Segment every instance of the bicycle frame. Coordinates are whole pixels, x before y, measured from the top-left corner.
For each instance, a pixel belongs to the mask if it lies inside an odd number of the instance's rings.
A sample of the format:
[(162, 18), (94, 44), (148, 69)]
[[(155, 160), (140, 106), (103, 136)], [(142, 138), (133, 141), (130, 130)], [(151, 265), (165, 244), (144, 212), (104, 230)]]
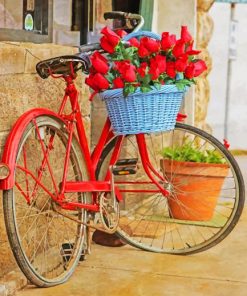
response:
[[(60, 118), (64, 123), (68, 132), (68, 141), (64, 163), (63, 177), (60, 185), (60, 189), (54, 188), (58, 197), (56, 197), (52, 194), (41, 184), (40, 180), (42, 176), (42, 170), (38, 177), (33, 176), (25, 168), (21, 168), (24, 172), (34, 178), (36, 183), (42, 187), (50, 196), (64, 208), (71, 210), (80, 207), (92, 211), (98, 211), (97, 192), (112, 192), (111, 175), (110, 169), (107, 172), (104, 181), (97, 181), (95, 176), (98, 163), (103, 150), (106, 144), (115, 137), (111, 128), (111, 124), (109, 118), (107, 118), (97, 144), (91, 155), (90, 152), (78, 100), (79, 93), (75, 86), (74, 82), (75, 76), (73, 72), (68, 76), (62, 76), (66, 82), (65, 94), (59, 110), (57, 114), (45, 109), (34, 109), (29, 111), (18, 120), (11, 132), (6, 143), (3, 155), (2, 162), (10, 168), (10, 175), (4, 180), (0, 180), (0, 189), (4, 190), (11, 189), (14, 185), (14, 179), (15, 161), (17, 154), (17, 148), (22, 132), (30, 121), (31, 117), (35, 127), (39, 138), (41, 139), (40, 133), (35, 120), (35, 116), (40, 115), (50, 115)], [(78, 137), (77, 137), (86, 165), (89, 177), (89, 181), (75, 182), (70, 182), (67, 178), (67, 172), (72, 139), (75, 134), (76, 127)], [(153, 167), (149, 159), (144, 134), (136, 135), (142, 163), (145, 171), (150, 180), (149, 184), (154, 184), (157, 189), (153, 190), (130, 190), (133, 192), (161, 192), (165, 197), (170, 193), (159, 183), (166, 183), (166, 180)], [(92, 204), (85, 204), (70, 202), (64, 203), (64, 194), (69, 192), (92, 192), (93, 200)], [(118, 136), (110, 161), (109, 167), (113, 166), (116, 162), (119, 156), (120, 150), (124, 136)], [(42, 167), (47, 165), (50, 171), (52, 180), (53, 180), (52, 172), (49, 167), (49, 161), (47, 155), (50, 152), (43, 147), (44, 159), (42, 163)], [(69, 99), (72, 111), (69, 115), (62, 113)], [(116, 184), (114, 187), (116, 196), (119, 201), (122, 201), (121, 192)], [(27, 201), (30, 202), (30, 198), (23, 193)], [(144, 184), (140, 182), (135, 182), (135, 184)], [(128, 192), (128, 190), (122, 190), (122, 192)], [(52, 138), (49, 144), (52, 145)], [(57, 184), (53, 181), (54, 186)]]

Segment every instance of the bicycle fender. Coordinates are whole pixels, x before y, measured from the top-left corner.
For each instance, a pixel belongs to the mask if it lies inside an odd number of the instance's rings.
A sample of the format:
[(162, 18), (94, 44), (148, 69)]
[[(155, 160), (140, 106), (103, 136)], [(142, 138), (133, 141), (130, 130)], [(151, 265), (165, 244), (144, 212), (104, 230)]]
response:
[(65, 121), (55, 113), (51, 111), (44, 108), (36, 108), (28, 111), (19, 117), (12, 128), (7, 138), (4, 148), (1, 162), (8, 165), (10, 172), (9, 176), (6, 179), (0, 180), (0, 190), (7, 190), (13, 188), (15, 180), (14, 179), (15, 164), (16, 160), (18, 145), (21, 139), (23, 133), (25, 129), (32, 119), (38, 116), (47, 115), (52, 116), (58, 118), (62, 121)]

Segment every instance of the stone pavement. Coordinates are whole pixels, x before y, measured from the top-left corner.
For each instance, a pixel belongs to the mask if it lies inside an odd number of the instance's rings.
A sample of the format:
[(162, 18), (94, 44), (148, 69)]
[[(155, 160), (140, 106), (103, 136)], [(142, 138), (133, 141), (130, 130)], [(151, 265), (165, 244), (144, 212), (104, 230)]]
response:
[[(75, 273), (69, 281), (62, 285), (45, 289), (41, 289), (30, 286), (16, 295), (21, 296), (64, 296), (82, 296), (86, 295), (93, 296), (171, 296), (175, 295), (182, 296), (233, 296), (247, 296), (247, 274), (246, 270), (247, 262), (247, 207), (246, 207), (240, 221), (232, 232), (226, 239), (216, 246), (205, 252), (188, 256), (184, 256), (166, 255), (146, 252), (127, 246), (120, 248), (109, 248), (96, 245), (92, 246), (92, 254), (88, 256), (86, 261), (80, 263)], [(247, 158), (241, 157), (240, 165), (245, 175), (247, 172)]]

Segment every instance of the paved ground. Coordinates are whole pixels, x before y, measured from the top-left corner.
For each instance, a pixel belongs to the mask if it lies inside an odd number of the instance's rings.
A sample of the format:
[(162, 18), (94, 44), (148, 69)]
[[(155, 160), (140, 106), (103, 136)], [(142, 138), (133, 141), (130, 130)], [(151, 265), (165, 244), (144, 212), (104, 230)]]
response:
[[(207, 251), (196, 255), (186, 256), (179, 256), (165, 255), (145, 252), (127, 246), (122, 248), (110, 248), (94, 245), (92, 253), (85, 262), (81, 263), (72, 277), (66, 284), (48, 289), (41, 289), (29, 287), (16, 295), (21, 296), (27, 296), (31, 295), (40, 296), (86, 295), (95, 296), (165, 296), (169, 295), (188, 296), (223, 296), (247, 296), (247, 274), (246, 270), (247, 262), (247, 245), (246, 241), (247, 235), (247, 207), (246, 207), (239, 223), (230, 235), (222, 243)], [(241, 157), (240, 161), (240, 165), (247, 178), (247, 157)]]

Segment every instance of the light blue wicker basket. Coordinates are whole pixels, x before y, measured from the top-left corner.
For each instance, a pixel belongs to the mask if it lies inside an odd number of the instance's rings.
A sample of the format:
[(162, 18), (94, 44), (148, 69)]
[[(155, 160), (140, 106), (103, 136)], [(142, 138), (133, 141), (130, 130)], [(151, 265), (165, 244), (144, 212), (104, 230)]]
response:
[(109, 117), (115, 134), (122, 135), (130, 134), (149, 133), (170, 130), (174, 128), (176, 122), (176, 118), (184, 95), (184, 91), (179, 91), (175, 85), (163, 85), (159, 91), (155, 88), (151, 91), (147, 93), (142, 93), (139, 88), (135, 93), (131, 94), (126, 97), (123, 97), (123, 89), (108, 90), (100, 93), (101, 98), (105, 101)]

